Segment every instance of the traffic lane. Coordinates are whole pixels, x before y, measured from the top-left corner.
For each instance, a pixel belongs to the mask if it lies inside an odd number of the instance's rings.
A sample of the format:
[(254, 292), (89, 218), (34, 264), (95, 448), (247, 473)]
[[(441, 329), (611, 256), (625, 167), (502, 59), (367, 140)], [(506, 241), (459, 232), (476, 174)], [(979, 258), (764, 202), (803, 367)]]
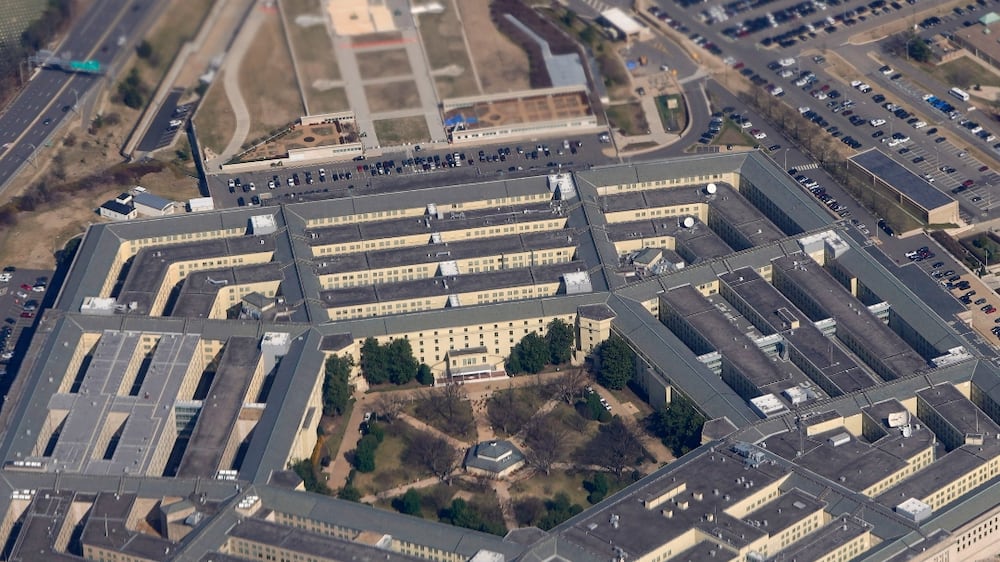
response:
[[(76, 88), (79, 96), (84, 96), (100, 77), (67, 73), (51, 70), (41, 70), (19, 95), (0, 118), (0, 144), (12, 143), (22, 131), (29, 130), (19, 143), (13, 144), (0, 154), (0, 186), (5, 185), (7, 181), (44, 141), (51, 132), (48, 126), (39, 124), (47, 118), (56, 123), (61, 117), (51, 110), (56, 104), (51, 102), (48, 106), (41, 105), (38, 100), (52, 100), (65, 85), (67, 93), (70, 88)], [(66, 39), (60, 46), (60, 52), (82, 53), (86, 54), (98, 49), (99, 40), (106, 30), (107, 20), (116, 18), (129, 4), (129, 0), (101, 0), (92, 4), (79, 23), (71, 28)], [(136, 2), (119, 21), (119, 25), (129, 33), (135, 33), (152, 3)], [(93, 55), (104, 65), (111, 62), (116, 53), (107, 51)], [(44, 115), (38, 115), (43, 107), (48, 107)], [(34, 120), (35, 126), (28, 127)]]
[[(573, 137), (567, 140), (582, 142), (584, 146), (563, 150), (562, 139), (521, 141), (485, 146), (456, 147), (448, 151), (411, 151), (407, 153), (389, 153), (359, 161), (326, 162), (294, 167), (276, 167), (254, 172), (233, 174), (216, 174), (208, 177), (209, 190), (217, 208), (238, 206), (240, 197), (247, 204), (253, 196), (277, 198), (287, 202), (308, 194), (315, 198), (340, 197), (385, 191), (394, 191), (535, 175), (561, 170), (558, 166), (547, 166), (550, 162), (563, 165), (565, 169), (578, 169), (617, 161), (601, 153), (608, 145), (599, 143), (596, 135), (587, 134)], [(401, 162), (409, 158), (438, 156), (441, 163), (446, 161), (445, 156), (457, 152), (466, 156), (461, 167), (441, 168), (431, 171), (417, 171), (415, 166), (402, 167)], [(478, 153), (481, 149), (485, 155), (497, 156), (497, 148), (510, 148), (511, 154), (496, 162), (480, 162)], [(395, 165), (390, 174), (371, 175), (370, 168), (378, 162), (385, 162), (393, 159)], [(538, 145), (547, 145), (550, 150), (549, 157), (540, 152), (535, 160), (517, 153), (518, 145), (527, 152), (529, 148), (534, 151)], [(228, 181), (239, 179), (242, 187), (254, 183), (254, 191), (246, 191), (241, 187), (230, 189)], [(287, 181), (298, 173), (299, 184), (290, 188)], [(278, 179), (275, 189), (269, 189), (268, 184), (276, 175)], [(325, 169), (326, 181), (320, 181), (319, 168)], [(306, 171), (312, 175), (313, 184), (306, 183)], [(396, 172), (396, 167), (403, 168), (402, 173)]]

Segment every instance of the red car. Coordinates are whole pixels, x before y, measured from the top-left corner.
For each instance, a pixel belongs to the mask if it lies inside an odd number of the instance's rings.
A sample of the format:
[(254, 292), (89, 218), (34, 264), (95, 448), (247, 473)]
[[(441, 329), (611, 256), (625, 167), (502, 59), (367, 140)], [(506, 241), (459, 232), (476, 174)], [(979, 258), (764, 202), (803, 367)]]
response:
[(974, 181), (970, 179), (967, 179), (961, 184), (965, 187), (971, 187), (973, 184), (974, 186)]
[(980, 172), (985, 172), (989, 170), (989, 167), (985, 165), (978, 168), (979, 173)]
[(30, 291), (32, 290), (32, 286), (27, 284), (22, 284), (20, 288), (26, 291)]
[(34, 312), (30, 312), (26, 311), (20, 313), (20, 317), (29, 319), (34, 317), (35, 316)]

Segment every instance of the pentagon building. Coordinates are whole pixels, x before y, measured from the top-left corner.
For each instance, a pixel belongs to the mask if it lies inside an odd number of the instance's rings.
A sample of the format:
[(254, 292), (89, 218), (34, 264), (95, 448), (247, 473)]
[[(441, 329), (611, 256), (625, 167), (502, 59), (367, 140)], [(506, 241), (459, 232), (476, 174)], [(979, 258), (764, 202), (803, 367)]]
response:
[[(7, 560), (446, 560), (450, 561), (881, 560), (961, 558), (995, 537), (1000, 401), (994, 349), (967, 339), (950, 324), (958, 310), (929, 279), (907, 279), (855, 230), (834, 218), (765, 156), (757, 152), (682, 158), (575, 173), (396, 192), (346, 199), (183, 215), (90, 227), (52, 310), (46, 311), (4, 409), (2, 519)], [(358, 358), (363, 340), (408, 338), (417, 360), (431, 366), (437, 384), (504, 380), (504, 359), (525, 334), (543, 331), (554, 318), (575, 327), (575, 364), (613, 333), (625, 338), (637, 353), (636, 380), (657, 408), (682, 392), (706, 415), (702, 447), (549, 531), (518, 529), (501, 538), (303, 492), (288, 463), (310, 456), (316, 444), (325, 360), (334, 354)], [(364, 392), (365, 380), (355, 372), (350, 382)]]

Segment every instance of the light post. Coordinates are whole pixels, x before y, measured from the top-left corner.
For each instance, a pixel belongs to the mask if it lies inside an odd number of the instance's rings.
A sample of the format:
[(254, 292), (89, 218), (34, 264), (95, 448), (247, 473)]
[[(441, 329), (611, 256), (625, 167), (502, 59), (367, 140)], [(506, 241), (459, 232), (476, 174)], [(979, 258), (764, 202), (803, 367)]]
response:
[(75, 112), (77, 112), (79, 103), (78, 91), (74, 88), (70, 89), (74, 95), (75, 103), (74, 101), (73, 110)]
[(34, 156), (36, 151), (37, 151), (37, 147), (33, 143), (29, 143), (28, 146), (30, 147), (31, 151), (28, 156), (27, 160), (34, 166), (37, 167)]

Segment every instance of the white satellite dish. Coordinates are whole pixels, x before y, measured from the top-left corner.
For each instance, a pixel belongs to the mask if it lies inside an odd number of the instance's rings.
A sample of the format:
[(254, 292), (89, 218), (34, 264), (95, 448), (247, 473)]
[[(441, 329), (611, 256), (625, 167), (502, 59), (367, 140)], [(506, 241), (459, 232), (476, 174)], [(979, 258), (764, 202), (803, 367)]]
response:
[(695, 223), (695, 221), (693, 217), (688, 216), (684, 218), (682, 223), (685, 229), (686, 228), (690, 228), (694, 227)]
[(709, 194), (715, 194), (717, 191), (717, 185), (714, 183), (709, 183), (706, 188), (706, 192)]

